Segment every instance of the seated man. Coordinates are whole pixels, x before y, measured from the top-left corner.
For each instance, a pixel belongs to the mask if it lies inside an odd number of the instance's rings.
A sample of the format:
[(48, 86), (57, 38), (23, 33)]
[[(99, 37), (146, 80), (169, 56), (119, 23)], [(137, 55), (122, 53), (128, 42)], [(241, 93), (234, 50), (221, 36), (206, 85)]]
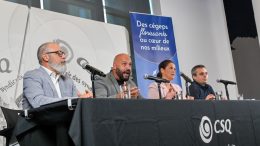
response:
[(99, 77), (95, 82), (95, 89), (96, 97), (99, 98), (125, 98), (125, 94), (128, 94), (124, 92), (124, 86), (130, 87), (129, 89), (130, 97), (127, 98), (132, 98), (136, 99), (137, 98), (142, 98), (139, 94), (139, 90), (136, 86), (136, 85), (130, 78), (131, 73), (132, 69), (131, 64), (132, 66), (131, 58), (126, 54), (120, 54), (116, 55), (113, 62), (113, 66), (111, 70), (107, 75), (106, 77)]
[(191, 96), (195, 98), (193, 99), (200, 99), (211, 100), (215, 99), (215, 93), (212, 87), (208, 84), (207, 83), (208, 77), (208, 73), (204, 65), (197, 65), (193, 67), (191, 71), (192, 77), (194, 81), (189, 87), (190, 95)]
[(22, 105), (23, 109), (27, 109), (36, 108), (42, 105), (51, 103), (69, 98), (78, 96), (83, 98), (88, 97), (92, 97), (92, 92), (87, 92), (83, 94), (78, 93), (72, 79), (65, 75), (66, 67), (66, 54), (61, 48), (58, 43), (52, 42), (48, 42), (43, 44), (38, 48), (37, 55), (40, 67), (31, 71), (25, 72), (23, 79), (23, 98)]

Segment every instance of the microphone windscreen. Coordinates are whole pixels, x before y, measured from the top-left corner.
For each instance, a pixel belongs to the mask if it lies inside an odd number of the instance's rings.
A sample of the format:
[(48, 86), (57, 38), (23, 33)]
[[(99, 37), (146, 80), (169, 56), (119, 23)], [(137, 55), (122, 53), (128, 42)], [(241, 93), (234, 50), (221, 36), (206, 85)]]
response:
[(77, 60), (78, 65), (82, 66), (82, 67), (89, 64), (87, 60), (81, 57), (80, 56)]

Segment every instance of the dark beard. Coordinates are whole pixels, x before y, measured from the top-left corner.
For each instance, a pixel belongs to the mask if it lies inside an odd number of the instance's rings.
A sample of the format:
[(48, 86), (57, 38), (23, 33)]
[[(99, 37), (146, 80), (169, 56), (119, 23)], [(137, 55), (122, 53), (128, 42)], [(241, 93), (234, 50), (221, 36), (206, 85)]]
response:
[[(129, 75), (129, 76), (125, 78), (123, 75), (123, 72), (119, 69), (117, 67), (116, 72), (117, 76), (119, 77), (119, 81), (123, 81), (121, 82), (128, 81), (129, 80), (130, 74)], [(130, 72), (130, 70), (126, 71), (124, 72)]]

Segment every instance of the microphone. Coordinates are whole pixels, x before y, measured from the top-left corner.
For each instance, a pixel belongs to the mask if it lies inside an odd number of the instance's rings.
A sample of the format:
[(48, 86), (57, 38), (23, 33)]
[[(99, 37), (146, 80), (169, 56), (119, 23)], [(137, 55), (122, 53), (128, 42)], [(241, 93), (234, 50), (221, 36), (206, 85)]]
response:
[(158, 83), (163, 83), (161, 82), (167, 83), (171, 82), (167, 80), (162, 78), (149, 75), (145, 74), (144, 77), (144, 79), (153, 80)]
[(215, 80), (219, 83), (227, 84), (231, 84), (236, 85), (236, 82), (230, 81), (219, 79)]
[(77, 57), (77, 61), (78, 65), (82, 66), (82, 61), (83, 61), (88, 64), (89, 64), (87, 60), (84, 58), (79, 57), (78, 59)]
[(192, 80), (186, 75), (182, 72), (180, 72), (181, 77), (187, 82), (192, 83)]
[[(90, 65), (89, 64), (87, 60), (83, 58), (79, 57), (77, 60), (77, 62), (82, 68), (87, 70), (93, 74), (98, 75), (104, 77), (106, 77), (106, 73), (105, 75), (103, 72), (96, 68)], [(83, 61), (84, 59), (84, 63), (80, 63)]]

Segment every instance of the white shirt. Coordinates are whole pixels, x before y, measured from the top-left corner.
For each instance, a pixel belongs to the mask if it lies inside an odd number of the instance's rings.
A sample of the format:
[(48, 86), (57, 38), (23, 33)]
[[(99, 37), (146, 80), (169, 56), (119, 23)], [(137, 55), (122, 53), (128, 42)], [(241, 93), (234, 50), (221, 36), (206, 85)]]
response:
[(58, 75), (54, 72), (43, 66), (41, 66), (48, 74), (50, 77), (56, 89), (57, 93), (60, 98), (62, 98), (60, 89), (59, 85), (59, 81), (58, 83), (60, 75), (58, 73)]

